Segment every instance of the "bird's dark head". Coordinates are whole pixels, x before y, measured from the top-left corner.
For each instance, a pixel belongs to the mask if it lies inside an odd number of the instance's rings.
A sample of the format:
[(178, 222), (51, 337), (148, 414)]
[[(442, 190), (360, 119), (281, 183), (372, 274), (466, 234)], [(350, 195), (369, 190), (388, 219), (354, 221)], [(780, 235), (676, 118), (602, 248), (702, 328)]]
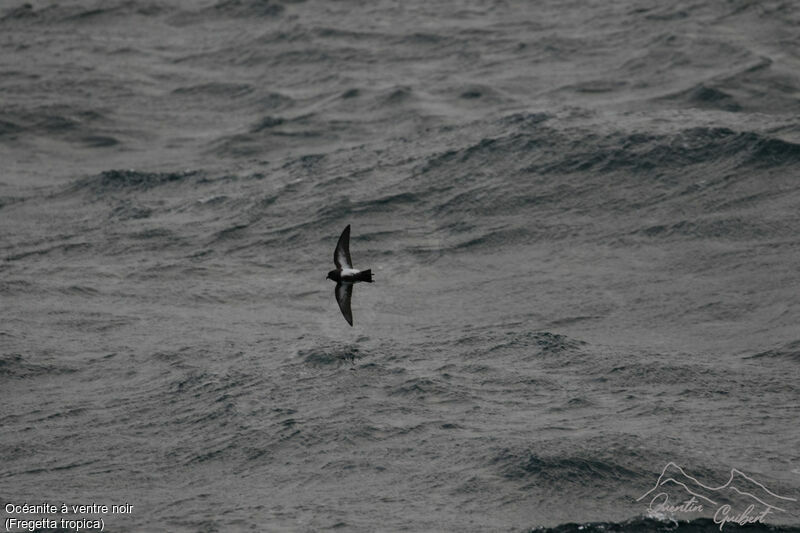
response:
[(331, 270), (327, 275), (326, 279), (329, 279), (338, 282), (340, 281), (340, 272), (337, 270)]

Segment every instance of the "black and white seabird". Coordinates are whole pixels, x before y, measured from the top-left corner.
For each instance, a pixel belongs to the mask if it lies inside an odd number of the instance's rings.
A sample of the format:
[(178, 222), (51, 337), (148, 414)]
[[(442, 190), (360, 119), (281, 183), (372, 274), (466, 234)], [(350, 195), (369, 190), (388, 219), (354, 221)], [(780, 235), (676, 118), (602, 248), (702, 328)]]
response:
[(330, 279), (336, 282), (335, 295), (337, 302), (344, 317), (350, 326), (353, 326), (353, 320), (351, 308), (351, 300), (354, 283), (362, 281), (373, 283), (371, 269), (361, 271), (353, 268), (349, 249), (350, 231), (350, 224), (343, 231), (339, 239), (334, 252), (334, 263), (337, 268), (329, 272), (326, 279)]

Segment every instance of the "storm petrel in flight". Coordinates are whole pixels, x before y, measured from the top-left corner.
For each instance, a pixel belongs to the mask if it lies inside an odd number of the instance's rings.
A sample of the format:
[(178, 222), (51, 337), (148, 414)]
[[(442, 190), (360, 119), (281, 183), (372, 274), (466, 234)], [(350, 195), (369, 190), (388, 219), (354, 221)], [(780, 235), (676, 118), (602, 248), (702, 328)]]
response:
[(362, 281), (373, 283), (371, 269), (361, 271), (353, 268), (349, 250), (350, 230), (350, 224), (343, 231), (339, 239), (334, 252), (334, 263), (337, 268), (329, 272), (326, 279), (330, 279), (336, 282), (335, 292), (335, 296), (340, 309), (344, 317), (350, 326), (353, 326), (353, 320), (351, 308), (351, 300), (354, 283)]

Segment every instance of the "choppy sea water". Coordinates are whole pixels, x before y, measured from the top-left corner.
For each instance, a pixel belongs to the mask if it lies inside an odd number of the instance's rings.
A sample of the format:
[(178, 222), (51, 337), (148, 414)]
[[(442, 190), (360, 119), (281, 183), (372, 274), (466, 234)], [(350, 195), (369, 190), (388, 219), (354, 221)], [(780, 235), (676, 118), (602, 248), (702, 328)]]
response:
[[(728, 522), (723, 531), (791, 531), (800, 523), (800, 209), (800, 7), (793, 2), (503, 2), (355, 2), (13, 0), (0, 4), (0, 394), (0, 500), (5, 503), (132, 504), (132, 513), (104, 517), (107, 531), (325, 531), (719, 531), (712, 515), (725, 501), (740, 512), (755, 496), (773, 512), (750, 529)], [(337, 237), (351, 223), (354, 266), (372, 269), (377, 282), (354, 287), (352, 329), (344, 322), (326, 279)], [(648, 506), (662, 471), (705, 499), (703, 511), (650, 512)], [(674, 503), (689, 496), (672, 482)]]

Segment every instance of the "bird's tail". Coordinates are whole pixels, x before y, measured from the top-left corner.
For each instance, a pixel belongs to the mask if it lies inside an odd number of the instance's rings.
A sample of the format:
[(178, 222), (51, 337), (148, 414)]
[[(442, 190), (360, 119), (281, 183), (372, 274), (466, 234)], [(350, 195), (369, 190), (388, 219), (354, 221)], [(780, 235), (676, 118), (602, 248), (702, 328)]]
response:
[(358, 273), (354, 278), (355, 281), (358, 281), (373, 282), (373, 279), (371, 269), (367, 269)]

